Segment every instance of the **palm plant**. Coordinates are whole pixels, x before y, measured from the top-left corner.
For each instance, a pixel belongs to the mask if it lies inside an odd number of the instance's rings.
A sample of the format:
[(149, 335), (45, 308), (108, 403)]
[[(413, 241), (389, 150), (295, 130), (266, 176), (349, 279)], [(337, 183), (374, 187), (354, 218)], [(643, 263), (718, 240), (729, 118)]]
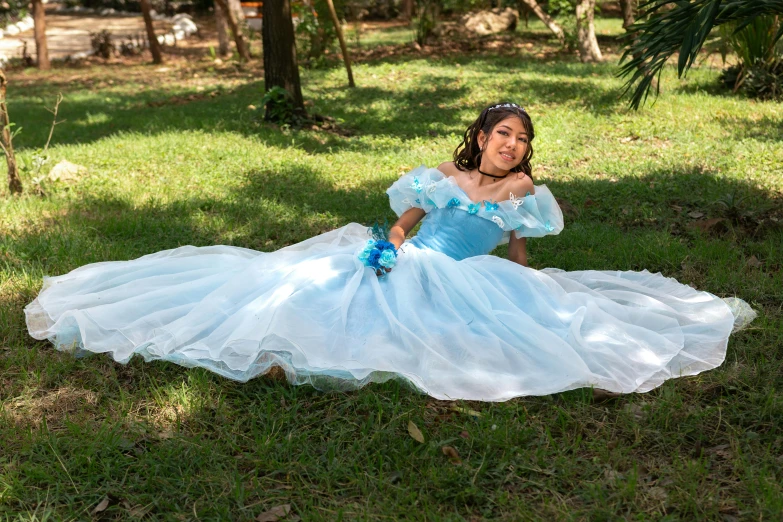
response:
[[(628, 28), (629, 34), (625, 50), (621, 58), (619, 76), (628, 78), (624, 87), (624, 93), (632, 92), (630, 106), (636, 110), (645, 102), (652, 89), (658, 94), (660, 75), (665, 64), (675, 53), (679, 53), (678, 66), (678, 76), (682, 77), (693, 64), (706, 39), (713, 28), (729, 23), (736, 24), (734, 31), (739, 32), (763, 15), (783, 15), (783, 0), (648, 0), (640, 5), (640, 15), (638, 21)], [(773, 36), (773, 44), (783, 36), (783, 24)]]

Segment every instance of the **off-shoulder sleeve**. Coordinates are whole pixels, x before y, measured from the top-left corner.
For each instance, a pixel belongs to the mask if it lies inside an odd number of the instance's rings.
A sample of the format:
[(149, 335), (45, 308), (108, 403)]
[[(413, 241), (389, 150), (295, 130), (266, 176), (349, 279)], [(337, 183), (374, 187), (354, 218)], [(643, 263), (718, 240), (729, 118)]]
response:
[(500, 202), (497, 209), (492, 212), (479, 213), (479, 215), (495, 222), (504, 231), (502, 243), (507, 242), (512, 232), (519, 238), (526, 237), (540, 237), (558, 234), (563, 230), (563, 214), (560, 209), (555, 198), (545, 185), (536, 185), (536, 194), (528, 194), (523, 197), (513, 197), (509, 200)]
[(536, 186), (535, 194), (502, 202), (499, 214), (504, 222), (504, 231), (509, 234), (512, 230), (517, 238), (528, 237), (540, 237), (559, 234), (564, 225), (562, 212), (555, 198), (545, 185)]
[(445, 175), (435, 168), (428, 168), (422, 165), (402, 176), (387, 189), (391, 208), (399, 216), (411, 208), (416, 207), (429, 212), (438, 206), (430, 198), (436, 187), (436, 183), (444, 179)]

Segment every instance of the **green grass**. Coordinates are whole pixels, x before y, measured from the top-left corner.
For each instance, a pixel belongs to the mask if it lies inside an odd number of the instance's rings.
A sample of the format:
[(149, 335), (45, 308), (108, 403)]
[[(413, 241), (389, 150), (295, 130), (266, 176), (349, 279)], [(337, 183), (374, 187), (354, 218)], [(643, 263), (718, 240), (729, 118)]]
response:
[[(781, 415), (783, 320), (783, 213), (783, 113), (779, 105), (734, 97), (715, 88), (717, 72), (703, 68), (681, 82), (668, 72), (657, 105), (632, 114), (618, 98), (614, 64), (584, 65), (561, 53), (556, 61), (540, 54), (546, 43), (527, 50), (523, 33), (499, 56), (484, 54), (423, 57), (404, 53), (355, 65), (356, 89), (347, 89), (342, 69), (303, 71), (304, 91), (317, 112), (334, 116), (352, 137), (317, 131), (280, 131), (257, 121), (262, 86), (256, 69), (215, 68), (209, 62), (177, 63), (159, 74), (153, 66), (100, 67), (11, 74), (8, 101), (12, 119), (25, 128), (15, 143), (24, 163), (45, 142), (51, 115), (44, 108), (59, 90), (65, 94), (50, 163), (66, 159), (87, 169), (77, 181), (45, 184), (47, 195), (0, 198), (0, 520), (84, 520), (104, 498), (110, 501), (100, 519), (199, 520), (251, 520), (271, 507), (288, 503), (303, 520), (447, 519), (451, 520), (780, 520), (783, 515)], [(341, 225), (393, 217), (383, 190), (401, 173), (421, 163), (432, 165), (449, 158), (461, 132), (486, 102), (507, 98), (527, 105), (536, 125), (534, 176), (549, 186), (567, 210), (567, 226), (559, 236), (529, 241), (532, 266), (568, 269), (649, 269), (722, 296), (739, 295), (760, 312), (753, 326), (731, 338), (727, 360), (721, 368), (695, 377), (671, 381), (653, 392), (597, 403), (588, 390), (494, 404), (455, 404), (432, 400), (394, 382), (344, 394), (327, 394), (262, 378), (241, 385), (202, 371), (136, 360), (123, 367), (100, 355), (77, 359), (27, 337), (21, 309), (36, 296), (44, 274), (60, 274), (89, 262), (129, 259), (179, 245), (231, 244), (270, 251)], [(425, 444), (416, 443), (406, 432), (411, 420), (425, 433)], [(693, 222), (724, 217), (723, 223), (703, 233)], [(456, 448), (462, 461), (455, 465), (441, 452), (444, 445)], [(729, 210), (730, 195), (746, 198)]]

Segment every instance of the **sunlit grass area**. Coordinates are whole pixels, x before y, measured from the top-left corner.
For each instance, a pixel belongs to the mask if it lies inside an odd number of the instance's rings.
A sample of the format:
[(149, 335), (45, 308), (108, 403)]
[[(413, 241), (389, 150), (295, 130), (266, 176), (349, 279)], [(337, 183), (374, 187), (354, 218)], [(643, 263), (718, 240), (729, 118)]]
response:
[[(261, 122), (257, 109), (263, 89), (257, 65), (176, 62), (166, 66), (101, 66), (10, 74), (8, 104), (12, 120), (24, 129), (15, 141), (21, 161), (28, 167), (48, 136), (55, 93), (65, 95), (46, 168), (64, 159), (84, 167), (71, 178), (33, 186), (30, 168), (23, 173), (27, 194), (13, 198), (0, 188), (0, 517), (9, 520), (84, 520), (106, 500), (99, 515), (108, 519), (191, 520), (250, 520), (276, 506), (287, 505), (302, 520), (406, 519), (485, 520), (779, 520), (783, 514), (780, 456), (783, 320), (783, 108), (746, 99), (717, 89), (717, 70), (702, 66), (683, 81), (667, 70), (660, 99), (638, 113), (627, 110), (614, 63), (582, 65), (572, 55), (531, 42), (522, 29), (499, 50), (435, 55), (394, 52), (355, 63), (356, 89), (348, 89), (342, 68), (302, 70), (304, 92), (314, 112), (334, 117), (340, 131), (280, 128)], [(669, 382), (653, 392), (600, 401), (589, 390), (489, 404), (434, 401), (395, 381), (351, 393), (327, 394), (262, 377), (241, 385), (203, 371), (135, 360), (124, 367), (101, 355), (77, 358), (27, 337), (22, 308), (37, 295), (43, 275), (59, 275), (86, 263), (127, 259), (182, 245), (231, 244), (270, 252), (350, 222), (369, 224), (393, 218), (384, 190), (405, 170), (448, 160), (465, 127), (486, 103), (510, 99), (526, 106), (536, 124), (534, 178), (557, 195), (566, 214), (566, 229), (558, 236), (529, 241), (531, 266), (567, 269), (651, 270), (721, 296), (741, 296), (760, 313), (750, 328), (731, 337), (726, 363), (714, 372)], [(408, 48), (403, 27), (361, 36), (362, 41)], [(409, 437), (409, 420), (424, 432), (424, 444)], [(460, 463), (444, 454), (443, 446), (455, 448)], [(617, 20), (598, 28), (616, 32)]]

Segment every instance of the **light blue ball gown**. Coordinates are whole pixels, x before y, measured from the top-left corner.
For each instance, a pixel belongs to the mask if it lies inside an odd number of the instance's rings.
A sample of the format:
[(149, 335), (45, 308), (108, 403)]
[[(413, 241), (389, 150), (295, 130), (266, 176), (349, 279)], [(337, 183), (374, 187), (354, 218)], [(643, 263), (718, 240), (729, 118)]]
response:
[(415, 206), (427, 211), (418, 234), (402, 246), (394, 272), (380, 279), (356, 257), (369, 237), (367, 227), (355, 223), (268, 254), (232, 246), (180, 247), (128, 261), (93, 263), (61, 276), (45, 278), (41, 294), (25, 310), (30, 335), (49, 340), (59, 349), (112, 354), (113, 359), (124, 364), (136, 353), (145, 358), (205, 368), (232, 379), (245, 381), (280, 365), (294, 384), (310, 383), (320, 388), (350, 389), (399, 377), (435, 398), (501, 401), (520, 396), (549, 394), (586, 386), (624, 393), (649, 391), (673, 377), (695, 374), (721, 365), (731, 331), (753, 319), (754, 312), (742, 300), (724, 300), (655, 273), (643, 272), (536, 270), (487, 254), (513, 233), (522, 238), (558, 234), (563, 227), (562, 213), (550, 191), (542, 184), (534, 193), (499, 202), (472, 202), (454, 180), (437, 170), (420, 167), (397, 180), (387, 191), (392, 208), (398, 215)]

